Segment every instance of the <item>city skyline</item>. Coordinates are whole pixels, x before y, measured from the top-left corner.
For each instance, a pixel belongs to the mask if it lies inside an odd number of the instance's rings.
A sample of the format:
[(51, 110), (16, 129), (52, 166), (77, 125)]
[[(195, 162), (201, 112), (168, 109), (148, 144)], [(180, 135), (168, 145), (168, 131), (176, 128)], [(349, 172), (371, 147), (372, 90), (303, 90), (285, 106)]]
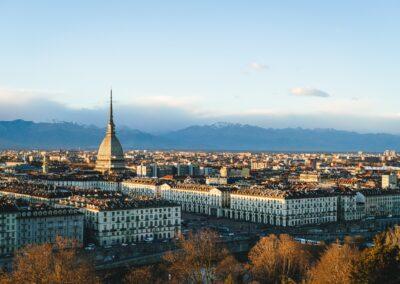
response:
[(220, 2), (183, 3), (178, 1), (143, 3), (108, 3), (101, 1), (52, 3), (48, 1), (30, 2), (3, 1), (0, 5), (3, 15), (0, 20), (3, 43), (0, 49), (0, 120), (24, 119), (38, 121), (62, 120), (104, 126), (107, 108), (107, 90), (112, 86), (115, 92), (118, 125), (154, 132), (168, 131), (196, 124), (205, 124), (222, 121), (278, 128), (293, 127), (316, 128), (332, 128), (362, 132), (377, 132), (400, 133), (400, 118), (397, 109), (398, 102), (397, 66), (400, 58), (397, 52), (400, 42), (395, 36), (400, 23), (395, 12), (400, 4), (391, 0), (379, 5), (371, 1), (321, 3), (317, 1), (273, 3), (255, 2), (251, 6), (244, 3)]
[(326, 2), (314, 0), (254, 1), (116, 1), (92, 0), (49, 1), (5, 0), (0, 2), (0, 245), (0, 283), (244, 283), (400, 283), (400, 125), (398, 73), (400, 38), (396, 36), (400, 26), (398, 1), (379, 2), (358, 0)]

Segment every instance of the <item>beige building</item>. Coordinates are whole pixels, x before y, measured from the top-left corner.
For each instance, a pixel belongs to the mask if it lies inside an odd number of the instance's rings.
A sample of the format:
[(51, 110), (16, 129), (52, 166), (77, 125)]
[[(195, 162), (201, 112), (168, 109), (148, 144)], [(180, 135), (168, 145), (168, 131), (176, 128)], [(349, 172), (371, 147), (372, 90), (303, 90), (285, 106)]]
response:
[(246, 178), (250, 177), (250, 169), (248, 168), (244, 168), (240, 169), (234, 168), (221, 167), (220, 172), (220, 177), (225, 178), (231, 177), (235, 178), (239, 178), (241, 177)]
[(397, 176), (395, 173), (390, 173), (392, 174), (382, 175), (382, 188), (385, 189), (395, 189), (399, 186), (397, 186), (398, 181)]
[(313, 183), (317, 183), (321, 182), (321, 179), (319, 174), (317, 173), (301, 173), (299, 177), (299, 181), (302, 182)]
[(257, 161), (251, 161), (251, 170), (255, 171), (259, 170), (263, 170), (267, 168), (268, 166), (269, 165), (265, 162)]

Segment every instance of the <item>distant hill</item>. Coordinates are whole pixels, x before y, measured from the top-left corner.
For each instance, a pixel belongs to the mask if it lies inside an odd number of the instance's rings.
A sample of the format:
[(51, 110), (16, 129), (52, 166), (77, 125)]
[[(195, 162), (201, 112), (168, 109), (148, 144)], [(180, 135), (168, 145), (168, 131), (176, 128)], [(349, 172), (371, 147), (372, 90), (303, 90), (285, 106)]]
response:
[(332, 129), (313, 129), (291, 128), (280, 129), (264, 128), (248, 125), (236, 124), (219, 123), (215, 124), (202, 126), (193, 126), (177, 131), (166, 134), (165, 137), (169, 139), (174, 139), (176, 148), (201, 149), (211, 149), (220, 150), (225, 149), (262, 151), (260, 150), (281, 151), (357, 151), (361, 150), (366, 151), (382, 151), (386, 149), (400, 149), (400, 136), (388, 134), (360, 134), (355, 132), (343, 131)]
[[(239, 150), (262, 151), (381, 151), (387, 149), (393, 149), (400, 150), (400, 136), (388, 134), (361, 134), (353, 132), (330, 129), (305, 129), (299, 128), (269, 129), (249, 125), (222, 123), (217, 123), (212, 125), (194, 126), (160, 135), (154, 135), (130, 128), (117, 128), (117, 134), (120, 139), (124, 149), (177, 149), (200, 150)], [(104, 136), (105, 129), (92, 126), (87, 126), (68, 122), (46, 123), (38, 123), (21, 120), (13, 121), (0, 121), (0, 148), (12, 148), (57, 149), (61, 148), (70, 149), (96, 149)]]
[[(19, 148), (42, 149), (80, 149), (96, 149), (103, 138), (105, 133), (105, 129), (100, 128), (93, 126), (87, 126), (74, 123), (65, 122), (49, 123), (35, 123), (31, 121), (17, 120), (12, 121), (0, 121), (0, 148)], [(123, 128), (118, 131), (118, 135), (125, 145), (138, 145), (138, 147), (147, 147), (158, 140), (153, 136), (142, 131)]]

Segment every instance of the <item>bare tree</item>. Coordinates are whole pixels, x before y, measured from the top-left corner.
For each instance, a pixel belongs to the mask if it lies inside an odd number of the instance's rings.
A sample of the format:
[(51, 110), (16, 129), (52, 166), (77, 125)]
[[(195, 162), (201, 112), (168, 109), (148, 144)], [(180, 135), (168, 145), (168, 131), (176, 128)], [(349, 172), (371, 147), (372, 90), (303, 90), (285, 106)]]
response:
[(333, 244), (329, 246), (315, 266), (310, 270), (309, 277), (309, 283), (316, 284), (345, 284), (351, 282), (351, 274), (353, 267), (355, 263), (359, 258), (359, 252), (356, 247), (346, 243), (342, 246), (338, 244)]
[(48, 244), (36, 245), (29, 245), (17, 252), (14, 262), (13, 268), (13, 272), (2, 278), (4, 284), (7, 280), (13, 283), (41, 283), (45, 284), (50, 283), (98, 283), (93, 266), (85, 259), (77, 255), (76, 243), (72, 241), (60, 238), (57, 238), (55, 245)]
[(295, 241), (289, 235), (280, 235), (278, 238), (275, 234), (262, 238), (252, 249), (249, 254), (249, 268), (253, 278), (261, 283), (278, 283), (295, 281), (299, 281), (305, 274), (309, 266), (310, 258), (308, 251), (304, 249), (304, 246)]
[(188, 239), (180, 238), (179, 245), (180, 249), (177, 251), (169, 253), (164, 257), (168, 267), (168, 271), (172, 278), (172, 280), (181, 283), (211, 283), (215, 278), (215, 267), (219, 261), (225, 258), (228, 254), (227, 250), (218, 244), (218, 237), (215, 232), (208, 230), (203, 230), (196, 234), (189, 233)]
[(229, 255), (220, 261), (216, 267), (215, 272), (217, 279), (225, 282), (234, 283), (239, 283), (244, 272), (244, 268), (242, 264), (237, 261), (234, 256), (230, 255)]
[(125, 277), (124, 282), (127, 284), (149, 284), (153, 283), (153, 277), (151, 269), (152, 268), (148, 266), (146, 267), (136, 268), (129, 271), (128, 273)]

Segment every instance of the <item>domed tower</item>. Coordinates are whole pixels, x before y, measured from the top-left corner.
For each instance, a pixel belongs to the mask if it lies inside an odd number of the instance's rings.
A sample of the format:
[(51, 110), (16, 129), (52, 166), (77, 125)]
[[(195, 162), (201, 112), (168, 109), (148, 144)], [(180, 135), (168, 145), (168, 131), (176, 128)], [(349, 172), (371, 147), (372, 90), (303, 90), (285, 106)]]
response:
[(100, 145), (97, 156), (96, 165), (95, 170), (104, 173), (117, 173), (125, 171), (125, 166), (124, 155), (122, 147), (115, 133), (115, 126), (113, 120), (112, 89), (110, 92), (110, 101), (109, 120), (105, 137)]

